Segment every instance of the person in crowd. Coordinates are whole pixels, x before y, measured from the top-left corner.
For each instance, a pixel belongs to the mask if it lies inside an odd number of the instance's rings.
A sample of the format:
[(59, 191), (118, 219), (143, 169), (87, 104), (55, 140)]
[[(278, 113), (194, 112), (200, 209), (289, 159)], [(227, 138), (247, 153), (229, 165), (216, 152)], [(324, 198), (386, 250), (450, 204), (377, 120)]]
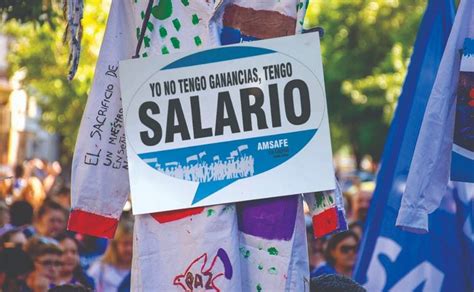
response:
[(19, 197), (21, 192), (26, 185), (27, 182), (25, 178), (25, 168), (22, 164), (18, 164), (15, 166), (14, 173), (14, 178), (12, 188), (12, 193), (15, 198)]
[(5, 287), (7, 280), (7, 271), (8, 267), (7, 264), (8, 264), (3, 252), (3, 249), (0, 248), (0, 291), (3, 291)]
[(0, 236), (12, 228), (12, 227), (10, 224), (10, 218), (9, 209), (7, 205), (4, 201), (0, 200)]
[(368, 213), (372, 196), (375, 186), (374, 182), (363, 182), (357, 186), (355, 191), (351, 197), (351, 209), (352, 209), (350, 221), (354, 222), (356, 221), (360, 221), (364, 224)]
[(88, 273), (94, 280), (97, 292), (108, 291), (116, 291), (125, 278), (130, 272), (131, 268), (132, 254), (133, 230), (133, 222), (130, 220), (122, 220), (120, 222), (114, 239), (110, 242), (104, 255), (100, 260), (92, 264), (88, 271)]
[(0, 237), (0, 250), (6, 248), (12, 248), (17, 247), (21, 248), (26, 244), (27, 240), (27, 239), (21, 228), (14, 228), (12, 229), (11, 229), (5, 233)]
[(29, 255), (20, 247), (14, 247), (12, 248), (5, 248), (0, 250), (0, 291), (7, 291), (5, 292), (14, 291), (27, 291), (31, 290), (26, 286), (26, 279), (28, 275), (34, 270), (33, 263)]
[(93, 291), (91, 288), (85, 287), (79, 284), (65, 284), (63, 285), (57, 286), (53, 288), (49, 289), (49, 291), (47, 292), (91, 292)]
[(311, 278), (326, 274), (338, 274), (351, 277), (356, 260), (357, 252), (358, 251), (359, 237), (354, 232), (349, 230), (349, 231), (339, 233), (332, 235), (328, 241), (325, 251), (325, 256), (327, 263), (311, 273)]
[(87, 235), (83, 234), (77, 234), (76, 237), (80, 244), (79, 243), (80, 264), (84, 270), (88, 270), (91, 264), (100, 259), (105, 252), (107, 248), (108, 244), (108, 240), (104, 238), (100, 238)]
[(55, 192), (55, 195), (50, 196), (55, 198), (53, 199), (61, 205), (66, 209), (70, 209), (71, 197), (70, 188), (65, 186), (64, 186)]
[(130, 292), (131, 290), (131, 273), (130, 271), (122, 281), (119, 286), (117, 290), (117, 292)]
[(306, 222), (307, 242), (308, 247), (309, 263), (309, 268), (310, 272), (314, 271), (321, 266), (325, 264), (324, 251), (325, 246), (327, 241), (327, 237), (319, 238), (315, 238), (312, 224), (311, 220), (308, 222)]
[(60, 235), (57, 239), (62, 250), (63, 251), (62, 258), (63, 265), (60, 272), (58, 284), (79, 284), (90, 289), (94, 289), (94, 280), (85, 273), (80, 265), (79, 258), (79, 243), (75, 238), (64, 233)]
[(62, 177), (61, 178), (62, 169), (60, 164), (57, 160), (47, 165), (47, 174), (43, 181), (44, 189), (47, 194), (49, 197), (57, 195), (59, 191), (64, 185), (64, 181)]
[(25, 247), (25, 250), (33, 262), (33, 271), (29, 273), (25, 281), (25, 286), (23, 291), (46, 291), (50, 288), (54, 287), (58, 282), (62, 265), (63, 265), (62, 258), (62, 251), (57, 241), (47, 237), (39, 236), (35, 236), (29, 239)]
[(349, 278), (340, 275), (334, 274), (329, 275), (322, 275), (311, 279), (310, 286), (310, 292), (364, 292), (366, 291), (361, 285)]
[(310, 271), (315, 271), (322, 266), (323, 266), (327, 263), (326, 262), (324, 254), (324, 250), (327, 244), (327, 239), (328, 238), (325, 237), (321, 238), (317, 238), (312, 240), (310, 248), (309, 260), (310, 264)]
[(46, 178), (47, 174), (47, 166), (48, 164), (46, 160), (37, 158), (34, 158), (28, 162), (28, 177), (37, 177), (41, 182)]
[(356, 221), (349, 224), (349, 230), (353, 231), (359, 238), (360, 239), (362, 239), (363, 234), (364, 230), (363, 227), (363, 223), (360, 221)]
[(36, 211), (41, 205), (46, 198), (46, 194), (44, 190), (44, 188), (40, 179), (36, 177), (29, 177), (26, 185), (22, 190), (20, 193), (19, 199), (24, 200), (25, 200), (31, 204)]
[(36, 222), (35, 227), (38, 234), (43, 236), (55, 238), (61, 234), (66, 231), (66, 226), (67, 222), (68, 214), (67, 210), (63, 208), (60, 204), (48, 198), (42, 205), (39, 209), (37, 213)]
[(12, 195), (13, 183), (14, 180), (11, 173), (5, 168), (1, 168), (1, 165), (0, 168), (0, 200), (9, 200), (10, 196)]
[(26, 201), (15, 201), (10, 207), (10, 222), (13, 227), (18, 228), (22, 228), (23, 232), (27, 238), (31, 237), (35, 232), (33, 225), (33, 207)]

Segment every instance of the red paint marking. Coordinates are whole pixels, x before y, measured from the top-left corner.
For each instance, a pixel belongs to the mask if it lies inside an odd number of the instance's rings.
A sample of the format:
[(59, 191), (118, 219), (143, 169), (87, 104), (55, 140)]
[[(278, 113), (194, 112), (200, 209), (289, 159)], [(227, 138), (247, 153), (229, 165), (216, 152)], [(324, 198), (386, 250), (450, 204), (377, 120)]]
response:
[[(194, 288), (189, 289), (183, 282), (186, 276), (192, 269), (195, 273), (196, 269), (193, 269), (194, 266), (199, 269), (200, 274), (206, 276), (210, 276), (210, 288), (217, 292), (221, 292), (220, 288), (218, 288), (214, 282), (217, 279), (223, 276), (225, 274), (222, 272), (218, 273), (214, 276), (211, 272), (215, 265), (218, 256), (216, 255), (213, 259), (208, 269), (205, 268), (208, 258), (208, 254), (204, 253), (199, 257), (192, 261), (190, 265), (186, 269), (183, 274), (178, 275), (174, 278), (173, 283), (176, 286), (180, 286), (183, 290), (188, 291), (194, 291)], [(202, 264), (199, 268), (197, 264), (202, 260)]]
[(199, 207), (195, 208), (187, 209), (184, 210), (170, 211), (155, 213), (150, 214), (154, 219), (160, 223), (164, 223), (176, 221), (181, 219), (202, 213), (204, 209), (204, 207)]
[(338, 225), (338, 220), (337, 211), (335, 207), (332, 208), (327, 210), (326, 210), (321, 213), (316, 215), (312, 217), (313, 225), (313, 230), (316, 237), (321, 237), (328, 234), (337, 229)]
[(114, 218), (108, 217), (80, 210), (72, 210), (72, 211), (69, 217), (68, 226), (68, 230), (93, 236), (107, 238), (113, 238), (116, 229), (118, 224), (118, 220)]

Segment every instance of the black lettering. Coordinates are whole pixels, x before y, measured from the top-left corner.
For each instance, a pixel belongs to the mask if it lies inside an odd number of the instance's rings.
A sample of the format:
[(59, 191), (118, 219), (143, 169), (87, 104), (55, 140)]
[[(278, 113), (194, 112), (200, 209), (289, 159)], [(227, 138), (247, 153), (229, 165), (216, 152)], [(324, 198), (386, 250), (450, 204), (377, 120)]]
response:
[[(188, 128), (186, 122), (183, 110), (179, 99), (170, 99), (168, 105), (167, 123), (165, 143), (174, 142), (174, 135), (180, 133), (182, 141), (189, 140), (190, 136)], [(175, 124), (175, 116), (177, 120), (177, 124)]]
[(270, 103), (271, 113), (272, 123), (272, 127), (281, 127), (281, 115), (279, 102), (278, 89), (278, 85), (276, 84), (270, 84), (269, 87)]
[[(215, 136), (223, 135), (224, 127), (229, 126), (233, 134), (234, 133), (240, 132), (240, 131), (236, 116), (235, 111), (233, 107), (230, 95), (228, 91), (219, 92), (218, 96), (217, 105), (216, 121), (215, 130)], [(227, 113), (227, 118), (224, 117)]]
[[(242, 112), (243, 126), (244, 131), (252, 131), (252, 120), (251, 115), (253, 114), (256, 116), (258, 129), (264, 129), (268, 128), (266, 121), (265, 114), (264, 110), (262, 108), (264, 100), (264, 96), (263, 92), (260, 88), (256, 87), (241, 89), (240, 92)], [(255, 100), (255, 104), (250, 104), (250, 95), (254, 96)]]
[(157, 145), (160, 141), (162, 137), (162, 129), (159, 123), (154, 119), (148, 115), (149, 110), (153, 116), (160, 113), (159, 107), (156, 103), (148, 101), (142, 104), (139, 109), (139, 118), (142, 123), (151, 130), (151, 136), (149, 131), (144, 131), (140, 132), (140, 137), (143, 143), (148, 146), (152, 146)]
[(200, 109), (199, 96), (192, 96), (190, 97), (191, 101), (191, 110), (193, 127), (194, 137), (195, 139), (200, 138), (207, 137), (211, 137), (212, 135), (212, 128), (202, 128), (202, 124), (201, 113)]
[[(308, 86), (304, 81), (299, 79), (296, 79), (289, 82), (285, 85), (284, 92), (284, 101), (286, 113), (287, 118), (289, 122), (295, 125), (299, 125), (303, 124), (309, 120), (311, 112), (310, 106), (310, 102)], [(301, 113), (298, 117), (295, 110), (294, 97), (293, 93), (295, 89), (298, 89), (301, 102)]]

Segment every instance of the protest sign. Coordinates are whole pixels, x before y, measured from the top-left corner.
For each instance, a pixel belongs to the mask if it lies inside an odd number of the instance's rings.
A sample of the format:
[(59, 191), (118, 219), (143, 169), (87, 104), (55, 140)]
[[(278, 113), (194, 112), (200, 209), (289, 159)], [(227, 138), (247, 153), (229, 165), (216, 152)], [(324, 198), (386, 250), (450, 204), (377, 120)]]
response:
[(460, 69), (456, 106), (456, 115), (453, 146), (452, 152), (451, 171), (451, 179), (455, 181), (470, 182), (474, 182), (474, 93), (474, 39), (466, 38), (464, 44), (463, 52)]
[(132, 198), (135, 214), (164, 211), (334, 189), (332, 158), (318, 33), (307, 34), (158, 57), (122, 61), (119, 65)]

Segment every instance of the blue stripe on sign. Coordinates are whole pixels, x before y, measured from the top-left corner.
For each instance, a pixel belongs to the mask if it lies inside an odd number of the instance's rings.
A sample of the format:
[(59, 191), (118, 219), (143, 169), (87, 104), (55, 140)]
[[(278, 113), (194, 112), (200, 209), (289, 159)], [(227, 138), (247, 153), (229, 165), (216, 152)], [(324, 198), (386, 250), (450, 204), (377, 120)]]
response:
[(275, 51), (268, 49), (255, 47), (237, 46), (232, 47), (224, 47), (207, 50), (198, 52), (194, 54), (184, 57), (178, 60), (173, 62), (162, 68), (162, 70), (172, 69), (185, 67), (197, 65), (213, 63), (244, 58), (268, 54), (274, 53)]

